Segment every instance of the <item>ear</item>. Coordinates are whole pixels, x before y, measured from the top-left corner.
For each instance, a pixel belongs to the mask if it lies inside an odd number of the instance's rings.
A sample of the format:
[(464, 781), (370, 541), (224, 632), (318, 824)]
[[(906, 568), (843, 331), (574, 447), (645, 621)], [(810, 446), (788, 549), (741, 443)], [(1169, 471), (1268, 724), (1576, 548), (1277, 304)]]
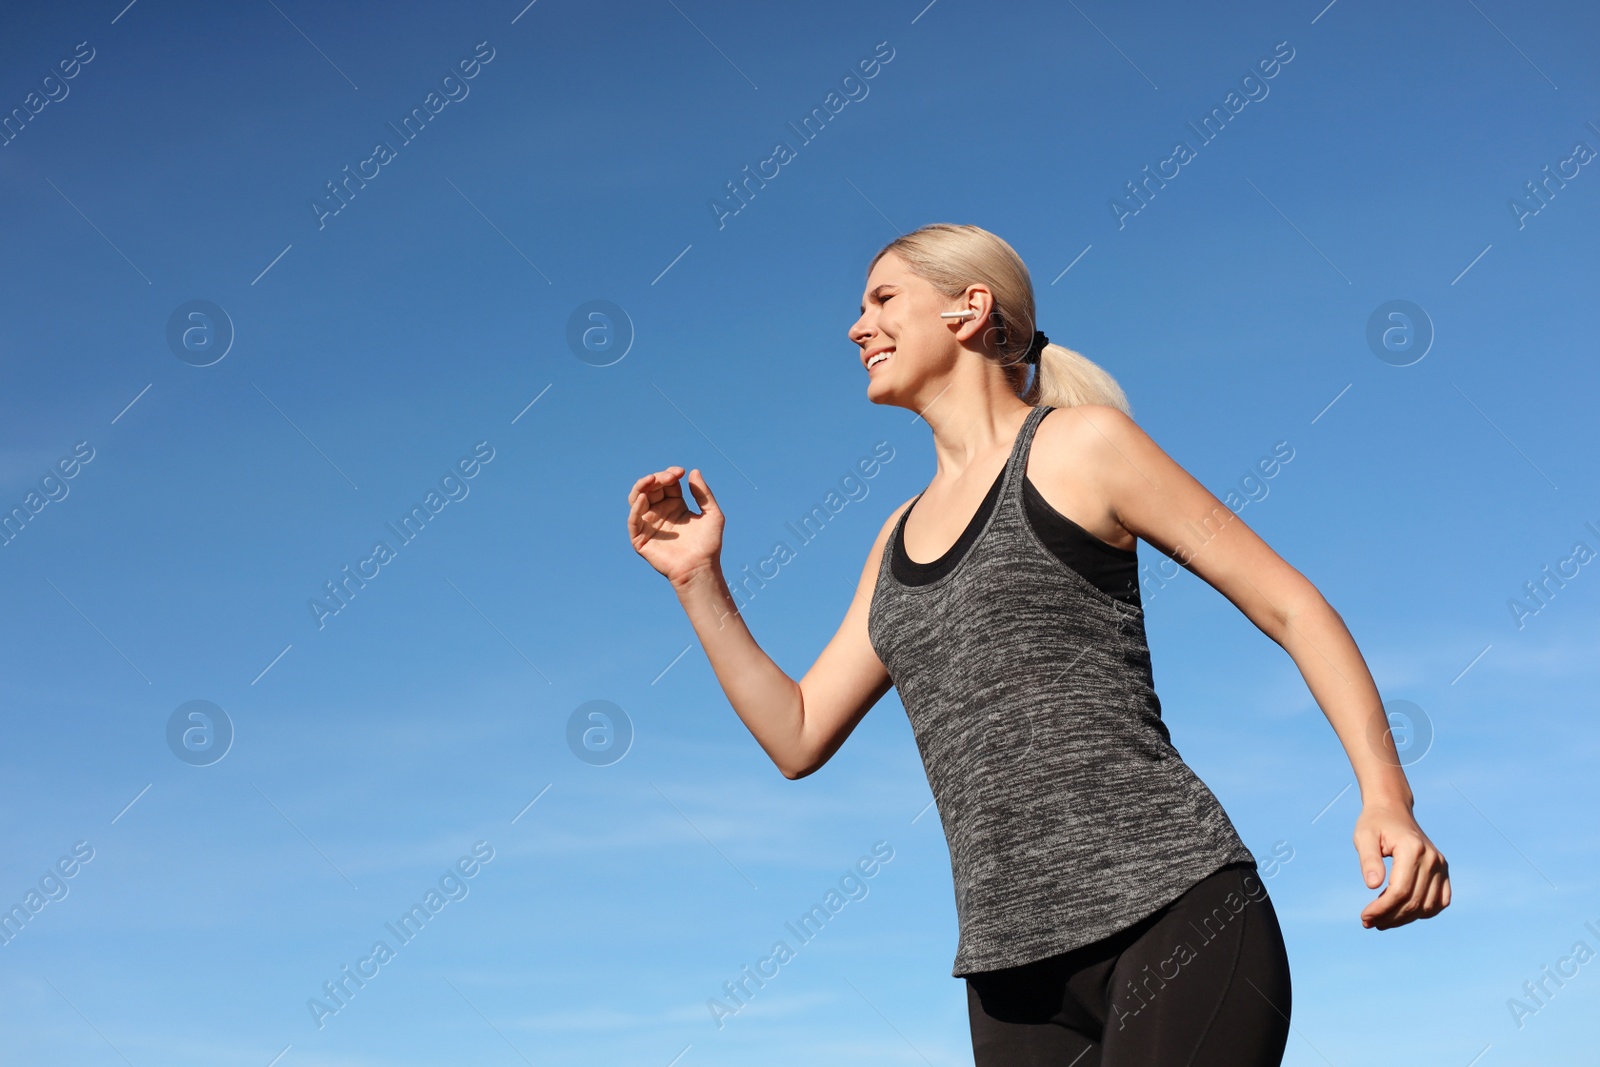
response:
[(957, 339), (964, 342), (976, 340), (981, 344), (987, 337), (993, 347), (991, 332), (996, 330), (990, 318), (996, 307), (992, 291), (982, 282), (967, 286), (962, 298), (963, 302), (951, 310), (965, 309), (974, 312), (972, 316), (961, 321), (955, 334)]

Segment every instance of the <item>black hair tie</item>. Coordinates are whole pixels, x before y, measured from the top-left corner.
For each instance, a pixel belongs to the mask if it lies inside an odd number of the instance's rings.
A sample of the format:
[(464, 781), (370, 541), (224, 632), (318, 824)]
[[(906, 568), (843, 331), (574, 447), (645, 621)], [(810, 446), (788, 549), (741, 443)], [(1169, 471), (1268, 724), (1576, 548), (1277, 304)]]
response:
[(1038, 364), (1043, 347), (1050, 343), (1048, 337), (1041, 331), (1035, 331), (1032, 342), (1023, 357), (1023, 363)]

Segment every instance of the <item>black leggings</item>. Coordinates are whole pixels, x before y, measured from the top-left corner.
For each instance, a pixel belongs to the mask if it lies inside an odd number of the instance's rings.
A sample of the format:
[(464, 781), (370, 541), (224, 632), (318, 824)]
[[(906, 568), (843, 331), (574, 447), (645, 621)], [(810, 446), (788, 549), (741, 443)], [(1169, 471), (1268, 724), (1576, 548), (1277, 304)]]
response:
[(1291, 985), (1287, 953), (1274, 909), (1254, 865), (1241, 861), (1220, 868), (1154, 914), (1100, 941), (1029, 964), (965, 976), (975, 1067), (1279, 1067), (1289, 1032)]

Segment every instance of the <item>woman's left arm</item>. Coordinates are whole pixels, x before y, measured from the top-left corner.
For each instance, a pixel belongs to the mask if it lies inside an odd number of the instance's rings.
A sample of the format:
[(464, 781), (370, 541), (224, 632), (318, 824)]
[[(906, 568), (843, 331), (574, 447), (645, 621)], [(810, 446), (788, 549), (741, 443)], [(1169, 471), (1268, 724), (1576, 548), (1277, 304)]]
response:
[(1253, 623), (1289, 653), (1345, 749), (1360, 788), (1362, 807), (1352, 837), (1368, 889), (1383, 884), (1385, 855), (1394, 858), (1388, 886), (1360, 912), (1363, 926), (1387, 929), (1435, 915), (1450, 903), (1448, 864), (1412, 816), (1414, 798), (1400, 762), (1377, 688), (1343, 619), (1309, 580), (1282, 559), (1232, 511), (1178, 464), (1121, 411), (1101, 404), (1070, 408), (1083, 418), (1073, 429), (1075, 454), (1093, 459), (1082, 468), (1096, 472), (1097, 489), (1125, 529), (1154, 546), (1223, 594)]

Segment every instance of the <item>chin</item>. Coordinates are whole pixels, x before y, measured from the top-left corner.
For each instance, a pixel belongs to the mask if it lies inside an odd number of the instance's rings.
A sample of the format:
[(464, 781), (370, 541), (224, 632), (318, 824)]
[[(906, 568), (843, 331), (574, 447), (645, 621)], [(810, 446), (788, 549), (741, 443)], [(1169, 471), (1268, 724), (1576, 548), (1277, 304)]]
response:
[(894, 391), (887, 389), (872, 389), (870, 385), (865, 396), (871, 403), (882, 406), (891, 406), (904, 407), (907, 406), (900, 401)]

